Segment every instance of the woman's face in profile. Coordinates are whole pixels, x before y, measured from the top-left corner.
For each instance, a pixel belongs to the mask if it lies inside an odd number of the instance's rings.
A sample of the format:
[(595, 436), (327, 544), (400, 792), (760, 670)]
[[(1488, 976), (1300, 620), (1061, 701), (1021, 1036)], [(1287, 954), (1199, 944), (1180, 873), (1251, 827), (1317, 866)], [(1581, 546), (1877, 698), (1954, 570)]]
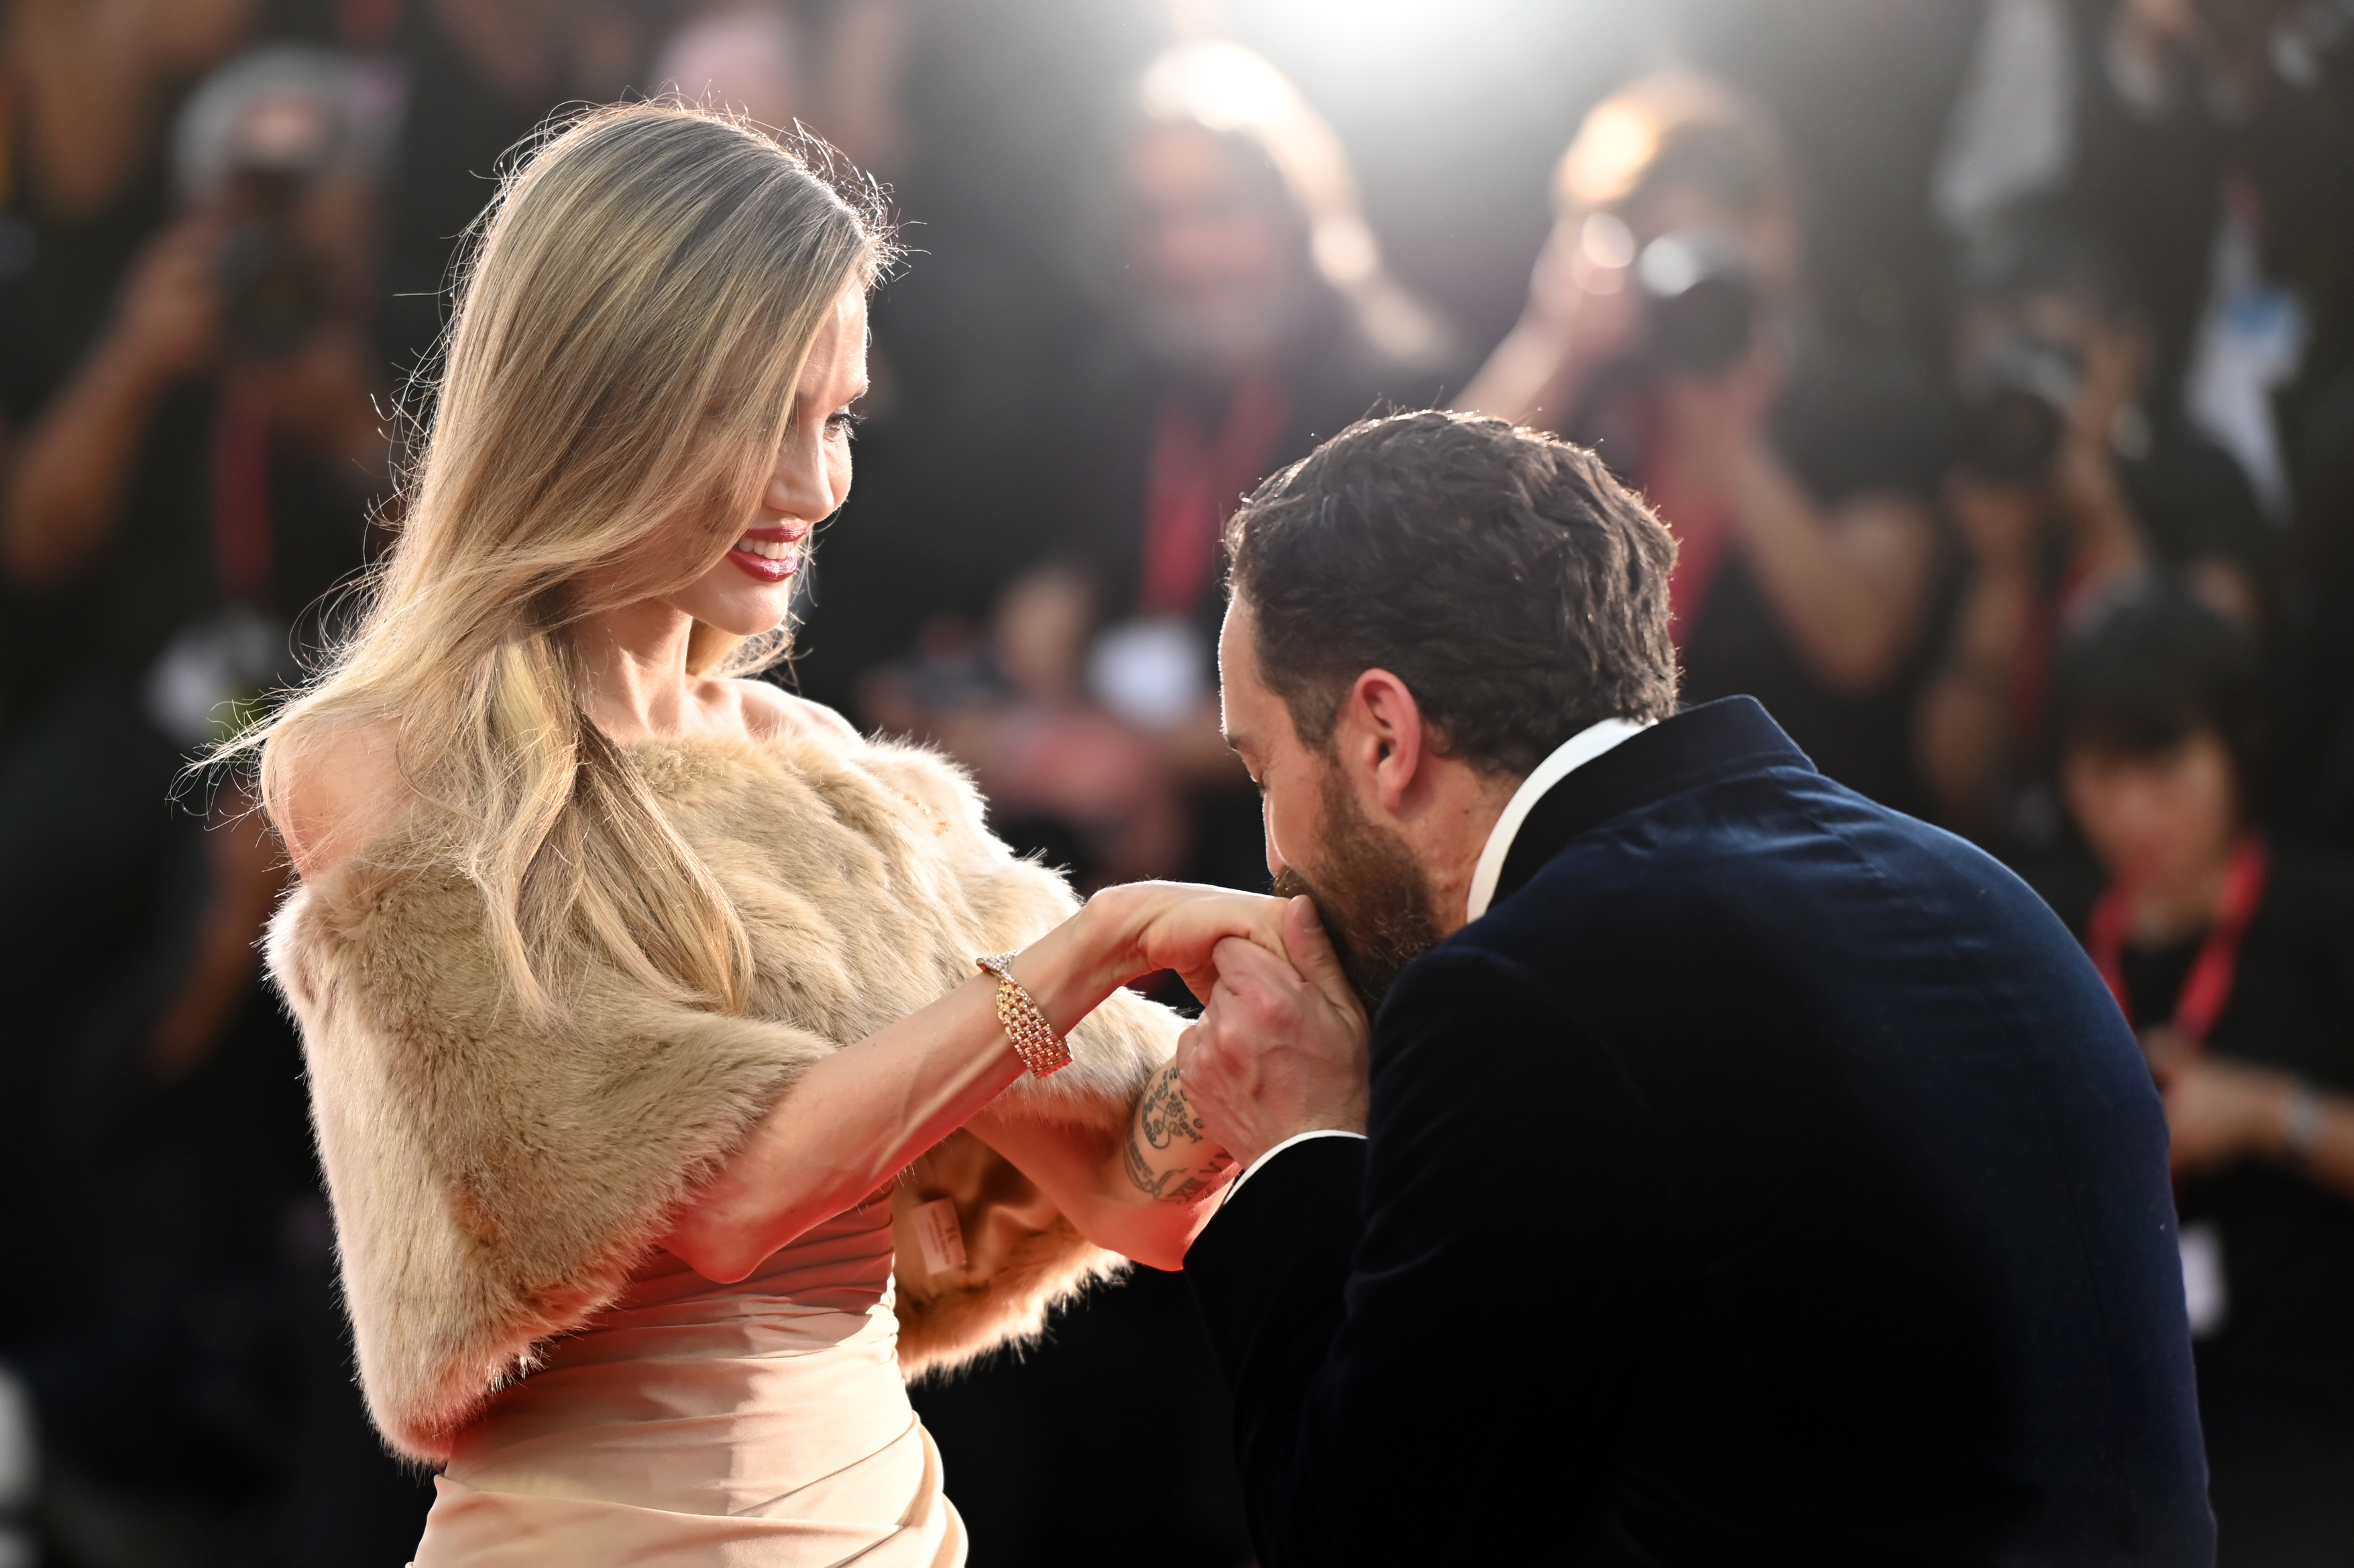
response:
[(691, 617), (731, 635), (748, 637), (769, 631), (784, 621), (812, 531), (844, 503), (852, 484), (849, 407), (867, 390), (865, 298), (863, 288), (846, 289), (817, 334), (795, 391), (791, 421), (758, 503), (733, 546), (709, 571), (667, 602)]

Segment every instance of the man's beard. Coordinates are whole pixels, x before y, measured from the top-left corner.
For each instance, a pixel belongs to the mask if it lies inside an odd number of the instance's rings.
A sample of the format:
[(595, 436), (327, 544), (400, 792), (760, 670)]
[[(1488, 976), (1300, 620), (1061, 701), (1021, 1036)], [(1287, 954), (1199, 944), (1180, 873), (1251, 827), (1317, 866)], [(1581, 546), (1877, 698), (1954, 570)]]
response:
[(1275, 894), (1286, 897), (1305, 894), (1314, 898), (1342, 968), (1370, 1017), (1403, 969), (1443, 939), (1433, 916), (1426, 879), (1399, 835), (1367, 820), (1336, 778), (1327, 778), (1323, 789), (1324, 821), (1322, 854), (1311, 878), (1288, 863), (1274, 880)]

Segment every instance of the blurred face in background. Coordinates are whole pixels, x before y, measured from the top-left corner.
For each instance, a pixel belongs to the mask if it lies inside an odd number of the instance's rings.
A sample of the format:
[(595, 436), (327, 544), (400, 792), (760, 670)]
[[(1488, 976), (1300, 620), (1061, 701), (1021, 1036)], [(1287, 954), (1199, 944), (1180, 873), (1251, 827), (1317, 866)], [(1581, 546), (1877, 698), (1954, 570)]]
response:
[(1000, 671), (1027, 699), (1048, 703), (1068, 701), (1078, 695), (1085, 648), (1096, 617), (1091, 586), (1086, 577), (1050, 566), (1028, 574), (1007, 588), (991, 620), (991, 648)]
[(2062, 776), (2071, 810), (2095, 853), (2115, 878), (2127, 889), (2171, 889), (2196, 878), (2228, 854), (2239, 827), (2239, 802), (2235, 771), (2230, 752), (2215, 731), (2202, 728), (2165, 751), (2127, 753), (2081, 746), (2069, 752)]
[(1158, 356), (1180, 366), (1219, 374), (1239, 374), (1264, 361), (1283, 345), (1296, 327), (1309, 269), (1300, 228), (1279, 177), (1243, 144), (1192, 125), (1151, 125), (1131, 145), (1123, 170), (1127, 220), (1127, 257), (1148, 344)]

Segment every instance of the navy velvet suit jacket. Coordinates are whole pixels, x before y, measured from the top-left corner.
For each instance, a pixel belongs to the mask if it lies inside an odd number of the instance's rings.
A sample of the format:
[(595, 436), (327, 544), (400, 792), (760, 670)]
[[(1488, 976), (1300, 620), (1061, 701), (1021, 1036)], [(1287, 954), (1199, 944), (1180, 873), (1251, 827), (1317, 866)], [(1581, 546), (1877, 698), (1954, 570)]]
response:
[(1370, 1140), (1315, 1139), (1258, 1171), (1195, 1242), (1185, 1268), (1236, 1398), (1238, 1454), (1264, 1568), (1443, 1563), (2207, 1564), (2213, 1554), (2160, 1107), (2134, 1038), (2067, 930), (2013, 874), (1962, 842), (1823, 779), (1753, 701), (1740, 697), (1687, 711), (1575, 771), (1543, 800), (1517, 836), (1492, 909), (1404, 972), (1373, 1023)]

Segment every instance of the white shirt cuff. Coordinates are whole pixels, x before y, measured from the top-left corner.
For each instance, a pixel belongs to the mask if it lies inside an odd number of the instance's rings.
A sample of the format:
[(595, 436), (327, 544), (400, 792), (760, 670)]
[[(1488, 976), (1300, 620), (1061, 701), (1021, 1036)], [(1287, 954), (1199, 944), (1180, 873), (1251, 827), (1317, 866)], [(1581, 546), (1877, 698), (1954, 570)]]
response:
[(1284, 1150), (1308, 1140), (1334, 1137), (1364, 1139), (1366, 1134), (1342, 1129), (1316, 1129), (1295, 1134), (1266, 1150), (1246, 1167), (1228, 1188), (1224, 1202), (1229, 1202), (1249, 1178)]

